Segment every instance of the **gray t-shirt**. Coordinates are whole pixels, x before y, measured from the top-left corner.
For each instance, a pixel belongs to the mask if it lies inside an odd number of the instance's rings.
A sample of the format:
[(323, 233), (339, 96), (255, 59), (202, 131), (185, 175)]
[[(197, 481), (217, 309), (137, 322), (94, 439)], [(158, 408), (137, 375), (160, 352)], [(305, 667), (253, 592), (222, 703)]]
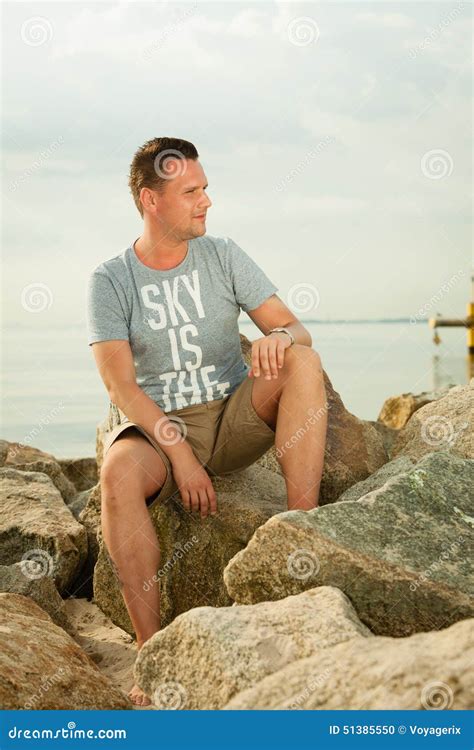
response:
[(228, 397), (246, 377), (249, 369), (242, 357), (238, 324), (239, 310), (252, 311), (278, 290), (254, 260), (230, 238), (206, 235), (189, 241), (187, 255), (179, 265), (169, 270), (155, 270), (143, 264), (135, 253), (134, 243), (120, 254), (101, 263), (91, 272), (87, 293), (88, 343), (118, 339), (129, 340), (134, 359), (137, 383), (165, 412)]

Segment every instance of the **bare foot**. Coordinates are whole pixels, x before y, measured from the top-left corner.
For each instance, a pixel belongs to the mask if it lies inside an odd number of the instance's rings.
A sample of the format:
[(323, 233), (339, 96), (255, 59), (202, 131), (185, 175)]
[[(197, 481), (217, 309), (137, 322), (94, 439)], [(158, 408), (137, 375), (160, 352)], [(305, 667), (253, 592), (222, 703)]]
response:
[(141, 689), (137, 684), (134, 684), (131, 690), (129, 691), (128, 696), (132, 702), (136, 705), (146, 706), (151, 704), (151, 701), (145, 693)]

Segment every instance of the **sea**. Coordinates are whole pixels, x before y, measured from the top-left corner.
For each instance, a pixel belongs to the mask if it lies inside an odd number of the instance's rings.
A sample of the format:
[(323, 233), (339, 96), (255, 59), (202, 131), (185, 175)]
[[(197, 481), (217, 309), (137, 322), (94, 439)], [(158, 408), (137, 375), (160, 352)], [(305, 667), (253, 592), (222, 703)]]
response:
[[(1, 438), (33, 446), (61, 458), (73, 458), (95, 456), (96, 425), (107, 415), (109, 399), (96, 367), (85, 329), (83, 324), (52, 327), (43, 329), (18, 326), (2, 329), (2, 359)], [(438, 328), (439, 343), (434, 342), (433, 332), (424, 320), (400, 319), (363, 321), (302, 321), (311, 334), (313, 342), (312, 346), (320, 355), (324, 370), (349, 411), (361, 419), (376, 420), (384, 402), (390, 396), (434, 390), (449, 385), (466, 384), (473, 375), (473, 357), (468, 355), (465, 328)], [(246, 317), (239, 322), (240, 331), (253, 341), (263, 333)]]

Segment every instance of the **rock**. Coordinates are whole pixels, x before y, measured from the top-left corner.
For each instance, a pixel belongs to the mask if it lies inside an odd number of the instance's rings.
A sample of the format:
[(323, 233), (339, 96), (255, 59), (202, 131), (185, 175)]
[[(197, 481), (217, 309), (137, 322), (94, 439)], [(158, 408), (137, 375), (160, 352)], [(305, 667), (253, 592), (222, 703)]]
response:
[(76, 491), (81, 492), (92, 488), (98, 481), (99, 477), (98, 478), (97, 462), (95, 457), (88, 457), (84, 458), (60, 459), (57, 460), (63, 472), (76, 488)]
[(321, 658), (328, 647), (346, 641), (358, 644), (373, 638), (369, 630), (360, 623), (348, 599), (337, 589), (322, 587), (275, 602), (263, 602), (254, 606), (199, 607), (177, 617), (169, 626), (152, 636), (142, 647), (138, 655), (134, 671), (137, 682), (159, 708), (214, 710), (222, 708), (233, 696), (294, 661), (312, 655)]
[(339, 502), (310, 511), (292, 511), (277, 515), (257, 530), (247, 546), (232, 559), (224, 571), (224, 579), (230, 596), (239, 603), (246, 604), (279, 599), (316, 586), (336, 586), (347, 594), (361, 619), (375, 634), (402, 637), (416, 632), (442, 628), (474, 614), (470, 544), (473, 524), (471, 494), (474, 477), (474, 462), (447, 452), (437, 452), (425, 457), (409, 471), (394, 476), (379, 488), (354, 501)]
[(75, 518), (79, 521), (80, 515), (85, 508), (92, 492), (93, 488), (76, 493), (75, 497), (68, 505), (69, 509)]
[(70, 480), (63, 474), (59, 465), (56, 461), (47, 461), (39, 460), (26, 463), (16, 463), (14, 466), (15, 469), (27, 472), (36, 472), (45, 474), (49, 476), (55, 486), (59, 491), (65, 503), (69, 504), (77, 497), (77, 490)]
[[(87, 558), (75, 582), (74, 596), (92, 598), (93, 596), (93, 579), (94, 571), (99, 555), (99, 543), (98, 536), (101, 520), (101, 499), (100, 482), (91, 489), (87, 491), (87, 499), (83, 508), (79, 511), (78, 520), (85, 527), (88, 541), (88, 551)], [(80, 508), (75, 506), (70, 509), (74, 513)], [(77, 497), (82, 497), (82, 493)]]
[(404, 456), (400, 457), (386, 464), (366, 479), (356, 484), (347, 490), (341, 496), (337, 502), (350, 501), (356, 501), (368, 493), (381, 487), (390, 479), (394, 476), (411, 470), (415, 462), (408, 457)]
[(60, 492), (65, 502), (67, 503), (72, 500), (77, 491), (75, 487), (63, 473), (60, 465), (54, 456), (32, 447), (6, 441), (0, 441), (0, 466), (9, 467), (20, 470), (46, 473), (51, 479)]
[(372, 425), (376, 430), (380, 436), (382, 440), (383, 445), (388, 457), (391, 458), (393, 446), (394, 441), (398, 434), (398, 430), (387, 426), (380, 422), (372, 420), (368, 420), (368, 424)]
[(31, 446), (26, 445), (19, 443), (0, 440), (0, 466), (13, 466), (18, 463), (21, 464), (39, 461), (49, 461), (56, 462), (55, 456), (47, 453)]
[(416, 411), (399, 433), (393, 447), (392, 456), (407, 455), (417, 460), (428, 453), (438, 450), (451, 451), (466, 458), (474, 458), (474, 441), (472, 429), (472, 421), (474, 413), (474, 387), (470, 385), (452, 387), (445, 396), (424, 406)]
[(405, 638), (376, 637), (352, 639), (328, 649), (321, 654), (296, 661), (241, 692), (224, 706), (224, 710), (286, 710), (290, 709), (313, 710), (426, 710), (434, 709), (471, 710), (474, 704), (474, 694), (470, 666), (474, 660), (474, 619), (464, 620), (438, 632), (419, 633)]
[[(325, 461), (320, 489), (319, 504), (324, 505), (336, 501), (343, 492), (357, 482), (363, 480), (389, 460), (381, 435), (370, 423), (359, 419), (346, 410), (338, 393), (334, 390), (327, 375), (323, 370), (326, 393), (329, 405)], [(276, 448), (272, 446), (256, 463), (281, 475), (281, 470), (278, 461)], [(241, 334), (241, 345), (243, 356), (247, 364), (251, 364), (251, 342)]]
[(75, 520), (49, 476), (43, 473), (23, 471), (12, 468), (0, 468), (0, 503), (1, 507), (0, 522), (0, 564), (7, 565), (24, 560), (25, 574), (35, 580), (49, 574), (53, 579), (61, 595), (72, 583), (87, 555), (87, 536), (84, 527)]
[(423, 392), (419, 394), (406, 393), (396, 396), (389, 397), (384, 403), (377, 419), (381, 423), (387, 426), (398, 430), (405, 426), (412, 415), (416, 411), (427, 404), (444, 397), (455, 384), (454, 384), (429, 392)]
[(98, 669), (94, 663), (65, 631), (54, 624), (48, 614), (29, 598), (16, 594), (0, 593), (0, 704), (4, 710), (73, 710), (94, 709), (98, 710), (129, 709), (133, 706), (126, 696), (118, 690), (113, 685)]
[(53, 579), (47, 576), (36, 579), (27, 577), (23, 571), (23, 566), (20, 562), (8, 566), (0, 565), (0, 592), (7, 593), (14, 593), (29, 597), (48, 613), (55, 624), (67, 631), (70, 635), (74, 635), (74, 629), (64, 610), (64, 603), (56, 588)]
[[(184, 611), (203, 605), (224, 606), (232, 604), (222, 580), (222, 572), (228, 561), (245, 546), (257, 527), (264, 523), (273, 515), (287, 508), (286, 489), (283, 478), (260, 467), (252, 466), (222, 477), (213, 477), (212, 481), (218, 498), (218, 516), (203, 519), (184, 510), (179, 499), (172, 498), (163, 504), (156, 502), (150, 508), (151, 519), (156, 530), (161, 552), (161, 568), (152, 579), (142, 584), (149, 587), (159, 584), (161, 593), (161, 618), (163, 627)], [(99, 555), (94, 574), (94, 600), (113, 622), (130, 633), (134, 633), (122, 595), (111, 565), (105, 544), (101, 542)], [(93, 493), (94, 502), (99, 505), (94, 514), (89, 507), (91, 526), (98, 519), (100, 510), (100, 494)]]

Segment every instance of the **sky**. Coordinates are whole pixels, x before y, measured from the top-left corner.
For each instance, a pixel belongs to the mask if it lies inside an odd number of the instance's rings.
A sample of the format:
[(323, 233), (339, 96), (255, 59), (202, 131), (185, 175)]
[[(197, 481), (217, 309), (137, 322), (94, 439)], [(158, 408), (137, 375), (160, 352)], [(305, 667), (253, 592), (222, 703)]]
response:
[(85, 323), (85, 290), (89, 274), (99, 263), (120, 253), (140, 235), (143, 224), (128, 189), (128, 171), (135, 150), (157, 135), (185, 138), (195, 143), (208, 180), (212, 208), (208, 211), (207, 234), (231, 237), (257, 262), (279, 289), (278, 294), (300, 319), (425, 318), (438, 312), (449, 318), (463, 316), (469, 299), (472, 258), (472, 90), (471, 5), (467, 2), (261, 2), (249, 3), (227, 2), (36, 2), (3, 3), (3, 312), (6, 325), (51, 327)]

